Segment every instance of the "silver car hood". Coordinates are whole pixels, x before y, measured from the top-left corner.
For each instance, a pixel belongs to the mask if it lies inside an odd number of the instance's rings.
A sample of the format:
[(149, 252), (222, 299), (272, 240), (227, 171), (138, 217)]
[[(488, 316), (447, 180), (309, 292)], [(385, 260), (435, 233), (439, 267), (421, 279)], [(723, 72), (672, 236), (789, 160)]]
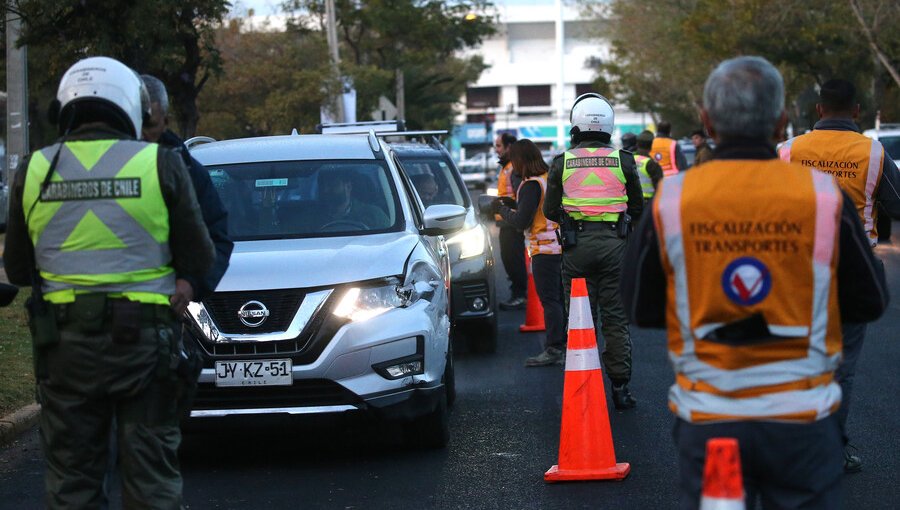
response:
[(216, 291), (220, 292), (276, 289), (321, 287), (403, 274), (407, 259), (418, 242), (418, 236), (405, 232), (361, 236), (236, 242), (229, 266)]

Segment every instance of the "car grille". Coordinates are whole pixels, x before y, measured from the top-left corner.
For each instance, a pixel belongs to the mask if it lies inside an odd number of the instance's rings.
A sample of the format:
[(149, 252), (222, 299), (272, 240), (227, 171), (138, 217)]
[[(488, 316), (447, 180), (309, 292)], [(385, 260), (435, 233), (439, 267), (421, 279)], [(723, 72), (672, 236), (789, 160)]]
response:
[[(223, 332), (235, 334), (256, 334), (286, 331), (305, 295), (304, 291), (296, 289), (276, 290), (245, 292), (227, 292), (215, 293), (203, 302), (214, 321)], [(248, 302), (254, 300), (263, 303), (270, 312), (269, 318), (257, 327), (250, 327), (243, 324), (238, 316), (239, 309)]]
[(464, 297), (467, 301), (478, 297), (487, 298), (488, 296), (488, 287), (486, 282), (483, 281), (479, 282), (467, 283), (460, 286)]
[(362, 401), (354, 394), (339, 384), (326, 379), (310, 379), (308, 380), (295, 380), (291, 386), (235, 387), (219, 388), (211, 384), (200, 384), (193, 404), (193, 410), (239, 409), (303, 407), (342, 405), (362, 405)]

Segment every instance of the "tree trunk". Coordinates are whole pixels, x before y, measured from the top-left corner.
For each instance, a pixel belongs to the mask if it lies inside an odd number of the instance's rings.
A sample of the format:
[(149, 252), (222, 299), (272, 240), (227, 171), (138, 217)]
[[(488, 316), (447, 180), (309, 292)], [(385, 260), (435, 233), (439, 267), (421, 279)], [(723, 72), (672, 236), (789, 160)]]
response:
[(899, 88), (900, 86), (900, 73), (891, 63), (885, 54), (882, 52), (875, 39), (871, 29), (866, 23), (863, 17), (862, 12), (857, 0), (849, 0), (849, 4), (857, 20), (860, 25), (868, 43), (876, 58), (881, 64), (892, 78)]

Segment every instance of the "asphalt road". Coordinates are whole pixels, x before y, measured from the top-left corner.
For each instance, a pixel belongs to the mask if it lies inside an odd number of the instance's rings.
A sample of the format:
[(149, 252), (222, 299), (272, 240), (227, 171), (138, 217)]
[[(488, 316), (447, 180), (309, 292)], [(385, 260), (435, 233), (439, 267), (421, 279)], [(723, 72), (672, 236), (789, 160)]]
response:
[[(457, 403), (452, 413), (452, 443), (442, 451), (417, 451), (403, 448), (397, 430), (362, 420), (280, 420), (270, 423), (239, 423), (187, 435), (183, 451), (186, 508), (196, 509), (319, 508), (336, 509), (367, 508), (413, 509), (432, 508), (547, 508), (642, 509), (675, 508), (677, 498), (675, 450), (671, 438), (672, 419), (666, 407), (666, 392), (673, 379), (666, 358), (663, 332), (633, 329), (634, 375), (632, 387), (639, 404), (633, 411), (611, 413), (610, 418), (618, 460), (632, 463), (632, 474), (623, 482), (544, 484), (542, 475), (557, 459), (563, 374), (561, 367), (524, 368), (523, 359), (540, 351), (540, 334), (519, 334), (524, 312), (502, 312), (498, 353), (480, 356), (457, 350)], [(878, 254), (884, 259), (895, 302), (881, 320), (870, 327), (857, 376), (857, 388), (850, 420), (851, 435), (865, 463), (863, 472), (845, 477), (845, 508), (886, 509), (900, 507), (900, 400), (898, 394), (900, 351), (896, 344), (900, 322), (900, 244), (878, 247)], [(43, 466), (34, 430), (0, 453), (0, 509), (42, 508), (41, 491)], [(504, 284), (500, 296), (507, 297)]]

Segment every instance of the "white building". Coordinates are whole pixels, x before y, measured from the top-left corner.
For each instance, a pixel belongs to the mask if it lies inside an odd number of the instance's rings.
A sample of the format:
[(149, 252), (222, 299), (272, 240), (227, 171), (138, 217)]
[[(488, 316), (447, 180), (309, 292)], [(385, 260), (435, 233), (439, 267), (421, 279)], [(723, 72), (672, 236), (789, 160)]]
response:
[[(500, 24), (497, 33), (478, 47), (468, 52), (482, 55), (489, 67), (467, 91), (463, 113), (458, 117), (457, 140), (468, 155), (488, 149), (497, 134), (507, 129), (521, 138), (530, 138), (544, 148), (559, 148), (567, 144), (569, 131), (568, 112), (577, 96), (593, 90), (591, 84), (596, 76), (595, 66), (590, 64), (591, 59), (607, 59), (610, 50), (609, 43), (596, 35), (602, 34), (604, 22), (584, 19), (575, 3), (550, 0), (500, 0), (494, 3), (498, 6)], [(626, 107), (616, 107), (616, 129), (614, 141), (624, 132), (640, 132), (651, 121), (649, 115), (631, 112)], [(562, 38), (556, 37), (562, 25)], [(598, 91), (602, 94), (608, 95), (608, 91)]]

